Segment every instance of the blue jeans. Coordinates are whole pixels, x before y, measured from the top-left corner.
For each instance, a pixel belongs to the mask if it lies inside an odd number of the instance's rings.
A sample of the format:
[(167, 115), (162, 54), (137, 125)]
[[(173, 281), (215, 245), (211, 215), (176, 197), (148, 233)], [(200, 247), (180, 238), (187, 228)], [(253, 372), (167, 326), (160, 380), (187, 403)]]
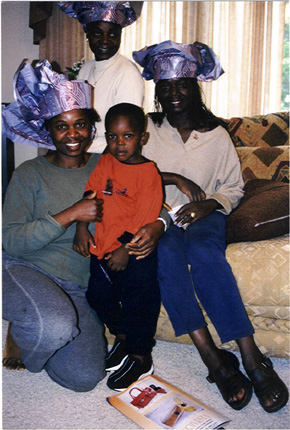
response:
[(102, 325), (93, 309), (88, 304), (85, 297), (86, 288), (50, 275), (32, 264), (3, 253), (3, 263), (2, 270), (3, 280), (2, 284), (3, 296), (3, 318), (11, 322), (11, 335), (20, 349), (22, 361), (30, 372), (39, 372), (44, 369), (52, 379), (60, 385), (72, 390), (81, 392), (92, 390), (105, 375), (105, 357), (106, 351)]
[(200, 220), (184, 229), (171, 225), (160, 241), (158, 248), (159, 274), (159, 282), (162, 301), (172, 323), (176, 336), (186, 334), (206, 326), (204, 318), (198, 303), (198, 299), (215, 327), (222, 343), (248, 336), (255, 332), (250, 322), (241, 299), (237, 285), (230, 266), (225, 257), (226, 244), (225, 227), (228, 216), (216, 211), (210, 215)]
[(96, 311), (101, 321), (106, 324), (112, 334), (126, 334), (126, 351), (130, 354), (147, 355), (155, 344), (154, 337), (160, 309), (160, 292), (158, 283), (157, 252), (155, 249), (149, 256), (143, 259), (137, 260), (135, 256), (130, 256), (129, 262), (125, 270), (118, 272), (110, 270), (107, 266), (107, 259), (98, 260), (96, 256), (91, 255), (91, 274), (87, 294), (87, 299), (90, 304)]

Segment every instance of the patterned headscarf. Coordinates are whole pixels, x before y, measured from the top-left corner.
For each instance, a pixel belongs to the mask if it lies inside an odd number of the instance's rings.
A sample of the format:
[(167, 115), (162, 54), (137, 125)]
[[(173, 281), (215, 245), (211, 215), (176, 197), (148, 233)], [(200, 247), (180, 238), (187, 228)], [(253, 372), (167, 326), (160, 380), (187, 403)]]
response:
[(15, 102), (11, 103), (3, 110), (2, 117), (2, 133), (15, 143), (26, 144), (34, 146), (55, 149), (51, 137), (45, 127), (45, 121), (64, 112), (76, 109), (90, 109), (92, 105), (91, 102), (91, 87), (83, 81), (69, 81), (63, 74), (59, 74), (52, 70), (50, 63), (46, 60), (39, 62), (34, 69), (25, 58), (22, 62), (15, 74), (13, 82)]
[(199, 42), (195, 42), (190, 45), (178, 43), (170, 40), (143, 48), (142, 50), (133, 52), (133, 59), (144, 68), (141, 75), (147, 80), (153, 79), (155, 83), (162, 79), (182, 78), (196, 78), (201, 81), (209, 81), (216, 80), (224, 72), (216, 55), (211, 48), (204, 44)]
[(104, 21), (118, 24), (122, 27), (128, 26), (134, 23), (139, 17), (141, 13), (143, 2), (115, 1), (94, 2), (78, 1), (73, 1), (69, 2), (59, 2), (58, 6), (59, 6), (61, 10), (69, 16), (78, 19), (83, 26), (84, 31), (86, 32), (86, 25), (89, 23), (99, 21)]

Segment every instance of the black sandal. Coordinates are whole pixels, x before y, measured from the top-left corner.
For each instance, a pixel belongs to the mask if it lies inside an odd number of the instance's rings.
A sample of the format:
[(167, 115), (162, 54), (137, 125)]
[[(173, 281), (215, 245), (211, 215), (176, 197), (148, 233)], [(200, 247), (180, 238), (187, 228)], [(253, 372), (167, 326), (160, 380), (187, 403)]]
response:
[[(236, 410), (240, 410), (246, 406), (250, 402), (252, 395), (252, 385), (246, 376), (241, 373), (239, 369), (240, 365), (239, 361), (235, 355), (228, 351), (224, 350), (220, 350), (223, 361), (218, 368), (214, 371), (209, 372), (207, 379), (210, 383), (215, 383), (219, 389), (224, 399), (232, 408)], [(241, 391), (241, 389), (244, 389), (245, 393), (242, 399), (235, 401), (231, 402), (230, 403), (228, 399), (232, 396), (233, 393), (237, 393)]]
[[(257, 396), (260, 403), (264, 410), (269, 413), (276, 412), (282, 408), (287, 404), (289, 395), (287, 387), (284, 383), (280, 378), (273, 368), (273, 364), (269, 358), (264, 355), (261, 362), (257, 368), (251, 371), (247, 371), (247, 373), (252, 382), (256, 396)], [(266, 403), (270, 398), (273, 402), (271, 406), (267, 406)]]

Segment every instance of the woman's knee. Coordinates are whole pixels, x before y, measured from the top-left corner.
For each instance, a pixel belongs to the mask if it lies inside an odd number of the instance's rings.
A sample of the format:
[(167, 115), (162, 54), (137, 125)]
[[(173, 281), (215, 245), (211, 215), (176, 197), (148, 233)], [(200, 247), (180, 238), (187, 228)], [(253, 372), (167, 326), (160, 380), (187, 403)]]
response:
[(105, 376), (106, 374), (105, 370), (103, 368), (101, 369), (94, 369), (94, 371), (89, 374), (80, 375), (80, 377), (78, 378), (74, 376), (72, 380), (66, 382), (68, 383), (67, 388), (68, 388), (76, 392), (88, 392), (93, 390)]
[(39, 314), (36, 318), (23, 322), (19, 321), (12, 321), (11, 334), (14, 340), (20, 348), (24, 348), (26, 350), (55, 351), (66, 344), (78, 335), (79, 331), (77, 328), (77, 314), (72, 306), (63, 313), (57, 312), (53, 309), (44, 315)]
[(58, 284), (48, 275), (38, 270), (34, 267), (30, 267), (28, 263), (20, 263), (12, 260), (5, 263), (3, 267), (2, 280), (3, 304), (3, 317), (11, 322), (15, 319), (19, 321), (24, 321), (35, 318), (39, 315), (50, 313), (52, 308), (59, 308), (62, 301), (66, 301), (66, 294)]
[(39, 345), (42, 348), (48, 349), (59, 348), (69, 341), (78, 334), (77, 326), (77, 314), (71, 299), (53, 279), (33, 267), (17, 262), (12, 261), (8, 261), (3, 269), (3, 317), (12, 323), (11, 333), (15, 341), (19, 347), (34, 348)]
[(64, 308), (62, 312), (54, 310), (50, 315), (46, 314), (46, 316), (42, 318), (42, 329), (43, 337), (51, 346), (53, 348), (57, 349), (69, 342), (80, 333), (77, 327), (77, 315), (75, 310), (72, 304)]
[(215, 232), (205, 231), (200, 230), (195, 233), (189, 230), (186, 234), (184, 243), (188, 261), (189, 264), (194, 264), (194, 262), (198, 263), (202, 261), (207, 264), (211, 261), (216, 261), (219, 257), (224, 257), (225, 253), (226, 245), (225, 237), (222, 233), (216, 234)]
[(105, 366), (105, 354), (100, 354), (88, 365), (86, 362), (79, 366), (70, 366), (69, 362), (50, 360), (44, 368), (52, 380), (58, 384), (66, 388), (76, 392), (87, 392), (93, 390), (106, 375)]

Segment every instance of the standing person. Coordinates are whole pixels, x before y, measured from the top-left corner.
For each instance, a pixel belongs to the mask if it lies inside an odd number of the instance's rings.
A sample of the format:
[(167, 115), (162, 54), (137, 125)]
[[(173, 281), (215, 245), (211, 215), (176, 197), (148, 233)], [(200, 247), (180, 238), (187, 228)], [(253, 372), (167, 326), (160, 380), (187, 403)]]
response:
[(106, 145), (104, 119), (106, 113), (111, 106), (124, 102), (131, 103), (142, 107), (144, 99), (144, 81), (136, 65), (128, 59), (118, 53), (121, 41), (122, 31), (123, 28), (135, 22), (140, 17), (143, 2), (129, 2), (125, 1), (117, 2), (60, 2), (59, 6), (62, 11), (71, 17), (77, 18), (82, 25), (87, 37), (89, 44), (91, 50), (95, 56), (95, 60), (89, 60), (83, 65), (77, 78), (85, 80), (94, 87), (95, 100), (94, 101), (94, 107), (101, 117), (101, 121), (98, 125), (98, 132), (89, 150), (91, 152), (103, 153)]
[[(217, 79), (223, 72), (217, 57), (209, 47), (198, 42), (188, 45), (167, 41), (133, 53), (133, 58), (142, 66), (144, 79), (153, 79), (156, 85), (156, 101), (160, 106), (160, 112), (149, 114), (148, 122), (149, 142), (144, 148), (144, 155), (155, 161), (162, 172), (172, 172), (176, 175), (164, 175), (166, 188), (166, 200), (172, 207), (181, 205), (175, 220), (161, 240), (158, 247), (159, 279), (162, 301), (168, 313), (176, 335), (189, 334), (209, 372), (208, 381), (216, 383), (224, 399), (233, 409), (240, 410), (249, 403), (252, 393), (252, 385), (262, 407), (268, 412), (277, 412), (288, 402), (288, 390), (273, 368), (271, 360), (260, 352), (253, 338), (254, 330), (245, 311), (234, 276), (225, 257), (226, 243), (225, 226), (229, 214), (238, 204), (243, 194), (243, 181), (238, 156), (227, 132), (220, 121), (204, 105), (197, 80), (206, 81)], [(217, 348), (210, 334), (198, 303), (197, 297), (216, 329), (223, 343), (235, 339), (241, 352), (243, 365), (249, 379), (240, 371), (238, 358), (231, 353)]]
[(121, 103), (110, 108), (105, 118), (106, 136), (109, 154), (103, 155), (89, 179), (85, 189), (86, 193), (94, 192), (104, 198), (104, 215), (101, 223), (96, 224), (94, 239), (88, 229), (88, 223), (78, 223), (74, 245), (74, 249), (85, 257), (91, 255), (91, 274), (87, 294), (88, 302), (96, 311), (100, 319), (117, 338), (106, 360), (106, 371), (115, 371), (108, 377), (107, 386), (117, 391), (122, 391), (138, 379), (153, 372), (153, 364), (151, 355), (160, 307), (160, 296), (157, 278), (157, 249), (142, 260), (130, 254), (126, 246), (143, 224), (153, 222), (161, 211), (163, 196), (161, 178), (154, 163), (141, 156), (142, 147), (148, 137), (145, 131), (145, 115), (140, 107), (127, 103)]

